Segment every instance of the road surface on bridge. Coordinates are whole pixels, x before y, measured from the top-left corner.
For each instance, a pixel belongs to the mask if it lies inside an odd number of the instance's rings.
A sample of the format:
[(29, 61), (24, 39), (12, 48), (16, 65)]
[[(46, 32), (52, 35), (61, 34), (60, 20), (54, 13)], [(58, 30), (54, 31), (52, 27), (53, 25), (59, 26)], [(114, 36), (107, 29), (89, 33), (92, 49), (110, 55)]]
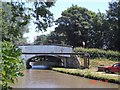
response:
[(57, 72), (50, 70), (45, 70), (35, 69), (31, 69), (29, 70), (25, 70), (24, 72), (25, 76), (23, 77), (18, 78), (18, 83), (17, 81), (14, 85), (14, 88), (118, 88), (118, 84), (109, 83), (105, 82), (99, 81), (96, 82), (90, 79), (88, 79), (81, 77), (69, 75)]

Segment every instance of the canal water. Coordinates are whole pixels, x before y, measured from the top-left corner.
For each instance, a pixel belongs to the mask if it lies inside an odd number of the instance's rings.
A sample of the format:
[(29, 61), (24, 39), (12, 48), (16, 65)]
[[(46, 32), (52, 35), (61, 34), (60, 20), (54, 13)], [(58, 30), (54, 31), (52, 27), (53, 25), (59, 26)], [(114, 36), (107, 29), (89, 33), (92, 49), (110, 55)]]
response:
[(13, 87), (16, 88), (118, 88), (118, 84), (108, 83), (109, 82), (96, 81), (91, 79), (87, 79), (82, 77), (70, 75), (65, 74), (50, 70), (38, 69), (40, 68), (34, 67), (33, 69), (27, 70), (24, 71), (24, 75), (23, 77), (19, 77), (18, 80), (19, 81), (15, 83)]

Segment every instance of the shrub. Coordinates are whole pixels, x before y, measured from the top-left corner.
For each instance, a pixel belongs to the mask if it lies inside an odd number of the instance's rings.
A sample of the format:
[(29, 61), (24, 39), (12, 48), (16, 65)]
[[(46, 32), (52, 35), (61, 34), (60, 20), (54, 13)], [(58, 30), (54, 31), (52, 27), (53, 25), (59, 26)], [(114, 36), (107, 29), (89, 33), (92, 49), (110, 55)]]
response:
[(90, 54), (90, 58), (94, 59), (97, 58), (106, 58), (111, 60), (120, 61), (119, 57), (120, 59), (120, 52), (116, 51), (109, 50), (105, 50), (92, 48), (82, 48), (78, 47), (73, 50), (76, 52), (86, 53), (86, 52)]
[(2, 68), (1, 66), (2, 70), (2, 90), (7, 90), (11, 89), (10, 85), (13, 84), (14, 84), (15, 78), (16, 80), (18, 76), (23, 76), (23, 73), (20, 72), (21, 68), (21, 65), (23, 65), (23, 60), (20, 59), (21, 51), (21, 50), (9, 42), (4, 42), (6, 41), (2, 42), (2, 63), (1, 61)]

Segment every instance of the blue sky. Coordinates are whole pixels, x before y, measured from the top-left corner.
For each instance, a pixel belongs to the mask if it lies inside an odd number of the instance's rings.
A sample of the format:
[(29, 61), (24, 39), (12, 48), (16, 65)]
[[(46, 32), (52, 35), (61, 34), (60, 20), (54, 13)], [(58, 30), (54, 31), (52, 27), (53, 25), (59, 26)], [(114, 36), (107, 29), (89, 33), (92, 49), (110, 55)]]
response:
[[(110, 2), (113, 0), (57, 0), (55, 4), (55, 6), (51, 7), (50, 10), (53, 14), (54, 15), (54, 19), (56, 19), (60, 17), (62, 12), (63, 11), (72, 6), (73, 5), (71, 4), (76, 5), (87, 8), (87, 9), (97, 13), (98, 12), (98, 8), (101, 12), (105, 13), (106, 10), (108, 10), (108, 2)], [(55, 26), (52, 27), (47, 29), (47, 32), (35, 32), (35, 26), (32, 22), (29, 27), (29, 33), (24, 34), (24, 37), (28, 37), (27, 41), (31, 43), (33, 42), (35, 37), (38, 35), (44, 34), (48, 34), (52, 31), (54, 30)]]

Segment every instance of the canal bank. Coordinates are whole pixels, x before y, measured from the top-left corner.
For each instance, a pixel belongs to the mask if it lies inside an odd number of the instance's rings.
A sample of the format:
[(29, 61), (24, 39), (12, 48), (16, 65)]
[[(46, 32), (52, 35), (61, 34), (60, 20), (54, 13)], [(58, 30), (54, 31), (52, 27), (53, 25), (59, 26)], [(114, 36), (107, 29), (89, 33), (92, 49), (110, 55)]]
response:
[[(83, 70), (79, 69), (74, 69), (60, 68), (52, 68), (53, 71), (55, 71), (63, 73), (72, 75), (77, 76), (83, 77), (96, 80), (107, 82), (108, 83), (109, 82), (113, 83), (120, 84), (120, 75), (112, 75), (106, 74), (95, 72), (92, 71), (94, 70), (87, 69)], [(98, 81), (94, 81), (96, 82)]]
[(19, 77), (18, 80), (18, 82), (15, 82), (14, 86), (12, 87), (15, 88), (118, 88), (118, 84), (109, 83), (98, 81), (100, 82), (94, 83), (95, 82), (90, 79), (87, 79), (82, 77), (78, 77), (71, 75), (65, 74), (50, 70), (33, 69), (32, 69), (28, 70), (25, 70), (24, 73), (23, 71), (24, 75), (23, 77)]

